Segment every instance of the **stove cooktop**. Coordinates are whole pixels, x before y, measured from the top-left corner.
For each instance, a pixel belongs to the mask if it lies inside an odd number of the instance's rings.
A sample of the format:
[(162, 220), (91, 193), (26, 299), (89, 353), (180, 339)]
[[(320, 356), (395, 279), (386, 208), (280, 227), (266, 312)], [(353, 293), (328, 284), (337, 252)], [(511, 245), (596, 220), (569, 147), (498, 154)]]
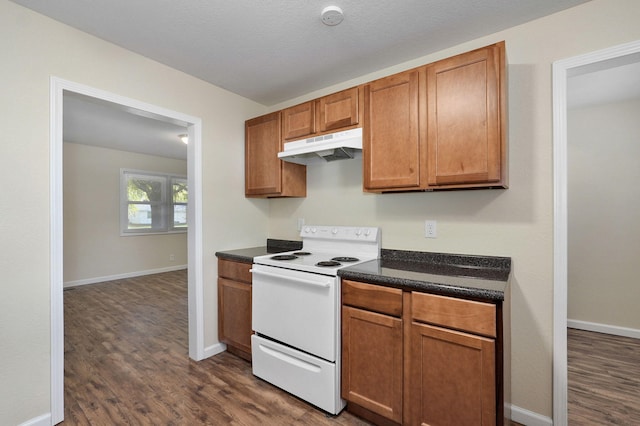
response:
[(276, 254), (271, 254), (254, 258), (254, 263), (264, 265), (327, 275), (337, 275), (338, 269), (372, 260), (379, 257), (380, 249), (380, 228), (364, 227), (317, 226), (304, 226), (300, 234), (303, 241), (303, 249)]
[(321, 273), (331, 275), (337, 275), (337, 270), (343, 267), (357, 264), (378, 258), (375, 256), (366, 256), (362, 258), (353, 256), (348, 256), (335, 253), (334, 254), (321, 252), (316, 253), (295, 251), (280, 253), (276, 255), (271, 254), (254, 258), (254, 263), (265, 265), (316, 273)]

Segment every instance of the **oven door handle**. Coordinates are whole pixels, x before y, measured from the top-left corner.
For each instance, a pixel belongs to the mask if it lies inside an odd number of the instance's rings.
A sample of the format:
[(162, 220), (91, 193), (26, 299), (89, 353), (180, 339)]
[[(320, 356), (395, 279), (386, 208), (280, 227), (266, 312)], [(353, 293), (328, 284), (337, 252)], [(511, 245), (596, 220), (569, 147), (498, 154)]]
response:
[(250, 269), (250, 272), (257, 275), (261, 275), (284, 280), (293, 281), (293, 282), (308, 285), (319, 287), (326, 288), (330, 287), (331, 283), (330, 281), (320, 282), (313, 281), (300, 278), (291, 277), (267, 272), (255, 270), (256, 269)]

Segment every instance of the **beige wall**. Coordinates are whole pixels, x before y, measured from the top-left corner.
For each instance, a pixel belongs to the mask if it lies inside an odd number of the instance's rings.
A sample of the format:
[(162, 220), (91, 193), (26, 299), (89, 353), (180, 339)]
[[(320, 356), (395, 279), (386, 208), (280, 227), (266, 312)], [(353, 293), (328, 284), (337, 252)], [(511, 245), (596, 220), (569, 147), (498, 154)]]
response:
[[(187, 176), (187, 161), (70, 143), (64, 143), (64, 238), (64, 282), (91, 281), (106, 277), (187, 266), (187, 233), (156, 235), (120, 236), (120, 169), (125, 168)], [(168, 259), (172, 253), (175, 260)]]
[[(374, 195), (362, 193), (361, 165), (355, 160), (308, 167), (308, 197), (303, 200), (271, 200), (269, 230), (271, 236), (296, 237), (296, 218), (303, 217), (307, 223), (326, 224), (356, 224), (381, 226), (383, 247), (444, 252), (511, 256), (513, 262), (512, 285), (512, 402), (516, 406), (548, 417), (552, 416), (553, 230), (552, 109), (551, 67), (554, 61), (640, 39), (640, 2), (633, 0), (595, 0), (586, 4), (443, 51), (281, 104), (279, 108), (376, 78), (496, 42), (505, 39), (509, 66), (509, 117), (510, 189), (452, 192)], [(424, 219), (438, 220), (438, 239), (424, 239), (423, 233)]]
[[(0, 305), (0, 419), (9, 424), (16, 424), (50, 411), (49, 366), (49, 79), (52, 75), (195, 116), (203, 119), (203, 220), (206, 346), (216, 342), (215, 250), (261, 245), (265, 237), (296, 238), (296, 217), (304, 217), (308, 223), (381, 225), (384, 247), (433, 251), (507, 255), (513, 258), (512, 301), (513, 334), (512, 363), (513, 404), (544, 416), (552, 416), (552, 338), (553, 262), (551, 62), (640, 38), (640, 3), (635, 0), (596, 0), (578, 7), (314, 93), (287, 103), (292, 104), (381, 76), (506, 39), (509, 63), (510, 139), (510, 185), (508, 190), (376, 195), (361, 193), (361, 166), (354, 160), (308, 168), (308, 198), (301, 200), (246, 200), (243, 195), (243, 119), (266, 112), (265, 108), (179, 72), (55, 22), (5, 0), (0, 0), (0, 50), (7, 59), (0, 68), (0, 129), (0, 176), (5, 185), (0, 204), (0, 270), (2, 274)], [(423, 219), (437, 219), (439, 239), (427, 240), (422, 237)]]
[(640, 286), (637, 279), (637, 264), (640, 251), (640, 227), (637, 222), (640, 217), (640, 168), (638, 162), (640, 151), (638, 140), (640, 133), (640, 100), (635, 100), (587, 107), (570, 110), (568, 116), (568, 157), (569, 161), (568, 180), (568, 240), (569, 246), (568, 269), (568, 319), (640, 330), (640, 315), (637, 304), (640, 299)]
[(195, 78), (51, 20), (6, 0), (0, 0), (0, 51), (3, 57), (0, 76), (0, 177), (3, 183), (3, 196), (0, 201), (0, 361), (0, 423), (14, 425), (50, 412), (50, 284), (49, 241), (50, 224), (49, 197), (49, 127), (50, 77), (54, 76), (202, 119), (203, 211), (204, 300), (205, 322), (205, 347), (217, 343), (215, 250), (262, 245), (267, 234), (268, 200), (245, 200), (243, 165), (244, 119), (264, 113), (266, 108)]

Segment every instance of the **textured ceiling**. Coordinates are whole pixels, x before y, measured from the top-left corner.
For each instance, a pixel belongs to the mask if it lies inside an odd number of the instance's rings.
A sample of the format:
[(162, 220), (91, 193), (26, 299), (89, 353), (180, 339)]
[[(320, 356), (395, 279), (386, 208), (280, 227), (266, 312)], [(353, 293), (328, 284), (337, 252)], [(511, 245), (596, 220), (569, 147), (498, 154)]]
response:
[[(12, 0), (17, 3), (62, 22), (265, 105), (272, 105), (353, 78), (434, 52), (583, 3), (588, 0), (315, 0), (101, 0)], [(342, 7), (345, 21), (334, 27), (325, 26), (320, 19), (322, 8), (332, 4)]]
[(64, 92), (63, 97), (63, 140), (67, 142), (108, 148), (112, 149), (186, 160), (187, 156), (187, 147), (177, 136), (187, 133), (187, 128), (168, 122), (155, 119), (139, 114), (133, 114), (131, 108), (125, 108), (109, 102), (71, 92)]
[[(268, 106), (437, 51), (584, 3), (589, 0), (298, 0), (11, 0), (16, 3), (105, 40)], [(185, 147), (175, 146), (177, 134), (185, 132), (162, 122), (125, 113), (115, 105), (95, 101), (79, 96), (65, 95), (64, 118), (64, 138), (68, 141), (181, 158), (186, 155)], [(327, 5), (337, 5), (344, 11), (344, 22), (334, 27), (325, 26), (320, 19), (321, 12)]]

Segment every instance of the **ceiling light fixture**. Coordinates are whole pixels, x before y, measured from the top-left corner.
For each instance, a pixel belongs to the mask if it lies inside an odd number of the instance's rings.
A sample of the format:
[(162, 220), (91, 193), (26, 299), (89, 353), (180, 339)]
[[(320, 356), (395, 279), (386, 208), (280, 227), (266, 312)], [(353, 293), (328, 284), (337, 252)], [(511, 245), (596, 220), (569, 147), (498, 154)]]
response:
[(179, 138), (184, 144), (188, 144), (188, 135), (186, 134), (181, 134), (177, 136), (179, 137)]
[(328, 6), (322, 10), (321, 15), (321, 19), (324, 24), (330, 26), (335, 26), (341, 23), (344, 18), (343, 14), (342, 9), (336, 6)]

